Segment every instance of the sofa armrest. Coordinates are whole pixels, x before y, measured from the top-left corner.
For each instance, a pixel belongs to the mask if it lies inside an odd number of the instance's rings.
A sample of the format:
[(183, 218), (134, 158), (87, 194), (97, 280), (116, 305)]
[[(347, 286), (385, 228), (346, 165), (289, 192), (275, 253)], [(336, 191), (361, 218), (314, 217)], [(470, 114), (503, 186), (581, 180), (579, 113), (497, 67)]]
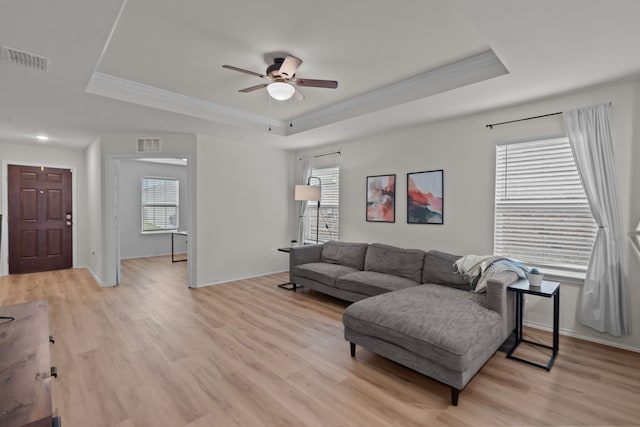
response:
[(321, 256), (323, 244), (318, 245), (310, 245), (296, 246), (291, 248), (289, 253), (290, 257), (289, 258), (290, 262), (289, 271), (290, 281), (293, 282), (293, 271), (295, 266), (304, 264), (308, 263), (319, 262), (321, 261)]
[(515, 272), (505, 271), (490, 278), (487, 283), (487, 308), (499, 313), (502, 317), (503, 337), (505, 340), (514, 331), (516, 322), (515, 315), (515, 293), (508, 291), (507, 287), (513, 283), (519, 280), (518, 276)]

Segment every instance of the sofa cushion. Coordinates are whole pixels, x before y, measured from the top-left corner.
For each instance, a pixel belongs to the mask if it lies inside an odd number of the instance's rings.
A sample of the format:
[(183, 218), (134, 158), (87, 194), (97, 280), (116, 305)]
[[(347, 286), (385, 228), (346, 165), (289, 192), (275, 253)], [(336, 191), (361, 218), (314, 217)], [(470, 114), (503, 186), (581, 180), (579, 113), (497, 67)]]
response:
[(406, 278), (419, 284), (421, 278), (425, 252), (417, 249), (405, 249), (392, 246), (375, 243), (370, 245), (367, 250), (364, 265), (364, 270), (384, 273)]
[(475, 359), (488, 352), (492, 353), (502, 344), (501, 319), (499, 314), (478, 304), (472, 293), (437, 285), (421, 285), (364, 299), (349, 306), (342, 315), (345, 327), (361, 334), (373, 337), (391, 343), (455, 372), (464, 372)]
[(339, 277), (336, 281), (336, 288), (372, 296), (396, 290), (418, 285), (419, 283), (405, 278), (372, 271), (358, 271)]
[(350, 267), (359, 270), (364, 270), (364, 259), (369, 245), (365, 243), (351, 243), (345, 242), (329, 241), (324, 244), (322, 249), (321, 260), (326, 263), (338, 264)]
[(471, 288), (469, 284), (457, 270), (454, 264), (461, 256), (450, 254), (436, 250), (432, 250), (426, 253), (422, 275), (422, 283), (442, 284), (465, 290), (470, 290)]
[(310, 263), (299, 265), (294, 267), (294, 275), (296, 276), (314, 280), (328, 286), (335, 287), (336, 285), (336, 278), (358, 271), (356, 269), (343, 265), (320, 262), (322, 263)]

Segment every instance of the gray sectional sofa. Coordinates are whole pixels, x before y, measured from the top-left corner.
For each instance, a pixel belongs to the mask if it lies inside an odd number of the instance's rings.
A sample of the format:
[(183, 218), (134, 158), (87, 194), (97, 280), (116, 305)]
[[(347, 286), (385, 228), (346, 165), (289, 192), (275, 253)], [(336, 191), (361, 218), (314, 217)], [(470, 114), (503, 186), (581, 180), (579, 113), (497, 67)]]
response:
[(450, 386), (452, 404), (457, 405), (459, 392), (509, 337), (515, 329), (515, 300), (512, 293), (507, 293), (507, 286), (519, 279), (516, 273), (506, 271), (489, 279), (485, 293), (473, 293), (469, 284), (456, 270), (453, 263), (460, 257), (438, 251), (406, 249), (380, 244), (329, 242), (324, 244), (294, 247), (290, 253), (290, 282), (354, 303), (345, 310), (343, 317), (346, 338), (350, 343), (351, 355), (355, 357), (356, 344)]

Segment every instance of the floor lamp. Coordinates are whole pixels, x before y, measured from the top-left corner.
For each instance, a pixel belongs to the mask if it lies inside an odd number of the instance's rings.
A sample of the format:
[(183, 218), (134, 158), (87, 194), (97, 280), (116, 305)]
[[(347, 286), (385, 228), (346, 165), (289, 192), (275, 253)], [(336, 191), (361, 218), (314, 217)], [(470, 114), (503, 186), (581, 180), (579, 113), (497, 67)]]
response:
[[(316, 236), (316, 244), (320, 243), (319, 242), (319, 217), (321, 194), (321, 182), (320, 178), (314, 176), (310, 176), (307, 181), (307, 185), (295, 185), (295, 193), (294, 197), (296, 201), (317, 201), (317, 213)], [(318, 179), (318, 185), (310, 185), (311, 179)], [(302, 242), (304, 245), (304, 237)]]

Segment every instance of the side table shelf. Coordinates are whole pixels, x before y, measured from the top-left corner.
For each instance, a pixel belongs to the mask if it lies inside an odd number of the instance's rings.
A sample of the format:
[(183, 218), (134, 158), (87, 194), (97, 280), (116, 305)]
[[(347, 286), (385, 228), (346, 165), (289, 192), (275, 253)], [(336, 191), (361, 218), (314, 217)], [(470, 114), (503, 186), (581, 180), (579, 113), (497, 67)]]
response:
[[(552, 367), (559, 350), (559, 314), (560, 292), (560, 285), (558, 282), (542, 281), (541, 286), (537, 287), (530, 286), (528, 280), (521, 280), (507, 287), (508, 291), (516, 293), (516, 319), (515, 342), (512, 348), (508, 352), (506, 357), (550, 371)], [(525, 294), (534, 295), (549, 298), (553, 298), (553, 343), (551, 347), (547, 345), (525, 339), (524, 340), (522, 331), (524, 298)], [(547, 364), (543, 364), (524, 359), (513, 355), (518, 346), (523, 342), (552, 350), (552, 354)]]

